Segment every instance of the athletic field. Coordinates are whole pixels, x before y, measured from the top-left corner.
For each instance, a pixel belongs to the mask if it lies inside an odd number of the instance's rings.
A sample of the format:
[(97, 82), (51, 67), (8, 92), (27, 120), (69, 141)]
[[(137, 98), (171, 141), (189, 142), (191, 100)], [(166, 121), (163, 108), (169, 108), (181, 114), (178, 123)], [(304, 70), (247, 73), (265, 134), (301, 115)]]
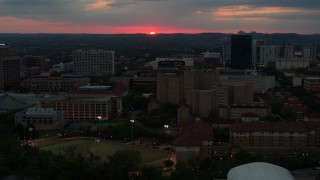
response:
[(110, 156), (117, 151), (124, 150), (134, 150), (139, 151), (143, 162), (148, 165), (161, 166), (163, 161), (168, 159), (168, 152), (153, 148), (129, 145), (121, 143), (107, 141), (101, 140), (98, 141), (94, 139), (80, 139), (76, 140), (68, 139), (55, 139), (53, 140), (44, 141), (40, 142), (36, 142), (35, 145), (40, 148), (38, 149), (51, 151), (55, 154), (69, 155), (73, 153), (76, 154), (80, 154), (86, 158), (90, 158), (90, 156), (99, 156), (102, 161), (107, 160), (108, 156)]

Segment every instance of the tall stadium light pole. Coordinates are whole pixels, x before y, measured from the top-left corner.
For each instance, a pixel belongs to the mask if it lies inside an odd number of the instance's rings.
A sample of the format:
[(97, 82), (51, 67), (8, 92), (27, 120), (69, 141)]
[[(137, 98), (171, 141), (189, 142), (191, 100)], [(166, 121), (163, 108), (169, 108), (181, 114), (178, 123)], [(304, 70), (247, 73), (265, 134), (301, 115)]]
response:
[(133, 125), (135, 120), (133, 119), (130, 120), (131, 124), (131, 134), (132, 144), (133, 142)]

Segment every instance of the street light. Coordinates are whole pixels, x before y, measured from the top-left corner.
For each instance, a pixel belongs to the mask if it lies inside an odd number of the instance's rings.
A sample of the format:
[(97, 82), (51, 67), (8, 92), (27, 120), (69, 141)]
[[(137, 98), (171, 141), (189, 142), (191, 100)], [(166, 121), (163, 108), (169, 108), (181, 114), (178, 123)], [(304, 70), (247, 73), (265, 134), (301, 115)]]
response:
[(99, 123), (102, 118), (102, 116), (97, 116), (97, 118), (99, 121)]
[(134, 119), (132, 119), (130, 120), (131, 124), (131, 134), (132, 144), (133, 142), (133, 129)]
[(33, 127), (30, 127), (28, 128), (30, 133), (29, 132), (30, 136), (31, 137), (29, 137), (31, 141), (31, 138), (32, 134), (31, 134), (33, 130)]
[(97, 144), (97, 156), (99, 156), (99, 144), (100, 140), (98, 139), (95, 140), (95, 141)]
[(165, 124), (164, 127), (166, 130), (165, 129), (166, 142), (166, 146), (167, 144), (167, 133), (169, 126), (170, 125)]

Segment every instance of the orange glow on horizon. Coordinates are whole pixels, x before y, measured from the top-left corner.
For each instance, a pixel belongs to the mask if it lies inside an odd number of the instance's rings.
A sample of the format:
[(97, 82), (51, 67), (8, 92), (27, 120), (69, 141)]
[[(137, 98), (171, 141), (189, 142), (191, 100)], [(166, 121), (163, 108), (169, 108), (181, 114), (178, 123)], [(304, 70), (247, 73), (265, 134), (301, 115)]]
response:
[[(239, 31), (239, 28), (232, 29), (232, 28), (203, 29), (174, 27), (158, 26), (139, 25), (133, 26), (115, 26), (99, 24), (88, 26), (84, 24), (73, 23), (60, 21), (46, 21), (27, 19), (19, 18), (11, 16), (0, 16), (0, 33), (68, 33), (75, 34), (79, 33), (96, 34), (137, 34), (135, 33), (147, 34), (144, 32), (151, 32), (150, 29), (157, 29), (156, 34), (161, 34), (184, 33), (188, 34), (205, 33), (235, 33)], [(274, 29), (268, 29), (270, 30), (255, 28), (249, 28), (241, 29), (247, 32), (254, 31), (261, 33), (284, 33), (293, 32), (289, 29), (284, 29), (280, 30)], [(304, 31), (300, 30), (295, 33), (306, 34), (310, 34), (315, 33), (312, 31)]]
[(152, 35), (155, 35), (156, 33), (153, 31), (148, 34)]

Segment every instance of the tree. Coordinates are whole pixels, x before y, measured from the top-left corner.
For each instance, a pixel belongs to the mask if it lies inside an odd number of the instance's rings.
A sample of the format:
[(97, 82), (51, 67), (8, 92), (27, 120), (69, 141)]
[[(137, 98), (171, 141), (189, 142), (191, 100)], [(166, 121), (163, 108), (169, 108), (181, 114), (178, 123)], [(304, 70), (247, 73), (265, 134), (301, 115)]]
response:
[(163, 161), (163, 163), (166, 168), (171, 168), (174, 164), (175, 163), (171, 160), (167, 160)]
[(161, 179), (161, 171), (157, 168), (150, 166), (146, 166), (141, 169), (143, 179), (142, 177), (142, 179), (151, 180), (157, 179)]
[(189, 179), (191, 178), (187, 175), (189, 174), (188, 172), (187, 163), (183, 161), (178, 161), (175, 166), (175, 171), (170, 175), (171, 179), (180, 180), (181, 178), (181, 180), (185, 179)]
[(235, 155), (235, 163), (238, 165), (240, 165), (248, 163), (253, 162), (253, 158), (252, 154), (249, 153), (243, 150), (238, 151)]
[(111, 177), (109, 178), (112, 179), (128, 179), (129, 177), (129, 173), (132, 172), (139, 170), (140, 166), (141, 166), (142, 160), (140, 156), (140, 152), (133, 150), (126, 150), (124, 151), (117, 151), (116, 153), (109, 157), (109, 160), (107, 166), (109, 168)]
[(271, 110), (273, 114), (279, 114), (281, 109), (284, 105), (284, 103), (280, 100), (277, 98), (273, 98), (267, 103), (271, 106)]
[(286, 121), (295, 121), (297, 117), (297, 113), (292, 109), (288, 107), (285, 107), (281, 109), (280, 114)]
[(95, 135), (97, 132), (97, 127), (94, 125), (92, 125), (89, 130), (90, 130), (90, 134), (93, 135)]

